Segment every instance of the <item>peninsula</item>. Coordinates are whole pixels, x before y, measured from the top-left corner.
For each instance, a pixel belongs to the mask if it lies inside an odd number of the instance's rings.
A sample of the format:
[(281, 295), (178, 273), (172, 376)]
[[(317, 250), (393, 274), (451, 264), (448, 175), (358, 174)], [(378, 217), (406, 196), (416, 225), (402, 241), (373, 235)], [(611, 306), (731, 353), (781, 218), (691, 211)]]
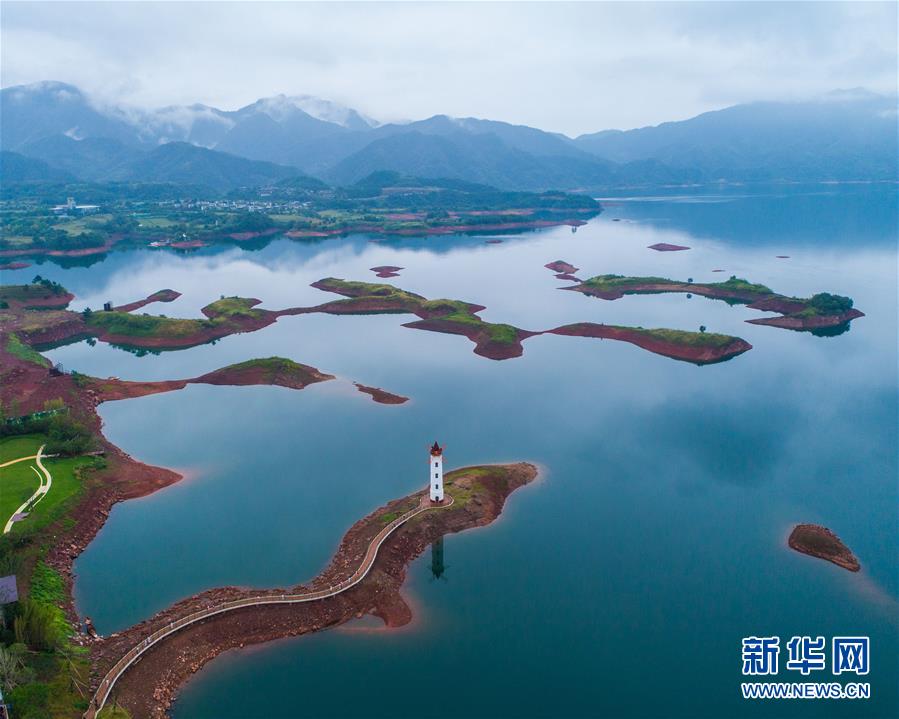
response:
[[(223, 651), (284, 637), (301, 635), (331, 628), (367, 614), (379, 617), (388, 627), (399, 627), (411, 621), (412, 612), (399, 593), (409, 563), (440, 537), (491, 523), (501, 512), (510, 493), (536, 479), (537, 467), (527, 463), (467, 467), (447, 473), (444, 488), (450, 501), (431, 507), (424, 490), (390, 502), (358, 521), (348, 530), (326, 570), (304, 585), (266, 590), (227, 587), (207, 591), (181, 601), (142, 623), (107, 638), (97, 639), (90, 646), (93, 667), (92, 686), (102, 688), (104, 679), (122, 657), (152, 634), (194, 616), (202, 619), (170, 634), (142, 654), (139, 661), (118, 677), (112, 692), (118, 705), (126, 707), (134, 719), (162, 718), (181, 685), (194, 673)], [(376, 542), (383, 542), (373, 555), (371, 550)], [(321, 598), (302, 601), (308, 595)], [(360, 580), (360, 567), (366, 570)]]

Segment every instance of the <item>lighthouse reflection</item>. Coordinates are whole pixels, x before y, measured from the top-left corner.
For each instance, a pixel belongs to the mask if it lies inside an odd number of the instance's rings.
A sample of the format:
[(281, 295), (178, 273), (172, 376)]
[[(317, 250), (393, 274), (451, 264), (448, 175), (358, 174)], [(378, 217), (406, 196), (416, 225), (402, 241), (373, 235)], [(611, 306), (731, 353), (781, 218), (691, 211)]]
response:
[(431, 570), (433, 579), (441, 579), (445, 573), (444, 554), (444, 539), (441, 537), (431, 544)]

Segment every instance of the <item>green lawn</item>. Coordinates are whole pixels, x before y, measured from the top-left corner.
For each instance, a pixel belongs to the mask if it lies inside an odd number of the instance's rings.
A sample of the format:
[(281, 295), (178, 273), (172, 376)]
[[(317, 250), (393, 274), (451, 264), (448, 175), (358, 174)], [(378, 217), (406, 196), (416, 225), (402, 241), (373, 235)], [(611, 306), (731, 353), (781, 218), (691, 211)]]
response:
[[(52, 485), (50, 491), (36, 506), (28, 518), (14, 525), (12, 533), (37, 530), (56, 520), (82, 489), (81, 479), (77, 476), (79, 469), (102, 464), (105, 460), (96, 457), (44, 458), (43, 463), (52, 476)], [(31, 467), (36, 466), (34, 460), (23, 462), (0, 469), (0, 524), (4, 525), (12, 514), (39, 486), (39, 479)], [(0, 457), (3, 461), (36, 453), (37, 448), (47, 440), (37, 435), (0, 439)]]
[(33, 470), (36, 466), (34, 460), (16, 464), (0, 469), (0, 531), (18, 507), (32, 495), (40, 484), (40, 478)]
[(50, 361), (22, 342), (16, 334), (10, 333), (7, 340), (6, 350), (15, 357), (41, 366), (50, 367)]
[(23, 435), (19, 436), (0, 439), (0, 464), (21, 457), (35, 455), (39, 447), (46, 442), (46, 439), (39, 435)]

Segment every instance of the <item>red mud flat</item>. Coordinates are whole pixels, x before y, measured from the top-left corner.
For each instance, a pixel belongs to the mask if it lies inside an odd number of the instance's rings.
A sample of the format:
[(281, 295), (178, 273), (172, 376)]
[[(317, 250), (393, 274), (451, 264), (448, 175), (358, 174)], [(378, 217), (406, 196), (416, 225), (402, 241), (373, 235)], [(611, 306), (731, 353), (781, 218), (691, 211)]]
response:
[(147, 298), (123, 305), (114, 308), (115, 311), (126, 312), (131, 312), (152, 303), (159, 302), (172, 302), (180, 297), (182, 293), (169, 289), (164, 289), (151, 294)]
[(499, 239), (489, 239), (484, 241), (487, 244), (500, 244), (504, 242), (503, 240)]
[[(356, 586), (336, 596), (312, 602), (248, 607), (220, 614), (188, 626), (148, 650), (116, 683), (115, 694), (118, 705), (126, 707), (134, 719), (163, 719), (180, 687), (196, 672), (220, 653), (285, 637), (298, 636), (341, 625), (369, 614), (380, 618), (388, 628), (409, 624), (413, 612), (400, 593), (408, 565), (441, 536), (491, 524), (499, 516), (510, 493), (532, 482), (539, 472), (533, 464), (520, 463), (461, 469), (446, 474), (447, 493), (451, 494), (455, 485), (471, 495), (468, 501), (457, 501), (448, 508), (426, 512), (394, 532), (385, 540), (368, 575)], [(226, 601), (248, 597), (327, 588), (354, 574), (375, 535), (384, 527), (384, 515), (401, 513), (421, 501), (422, 492), (387, 503), (353, 525), (343, 538), (328, 567), (310, 582), (292, 588), (264, 590), (229, 587), (213, 589), (186, 599), (140, 624), (91, 644), (92, 689), (121, 656), (155, 630), (193, 612)]]
[(370, 395), (374, 401), (383, 404), (396, 405), (403, 404), (409, 400), (409, 398), (388, 392), (380, 388), (372, 387), (363, 385), (357, 382), (354, 382), (355, 387), (362, 393)]
[(551, 270), (556, 273), (560, 273), (572, 275), (580, 269), (562, 260), (556, 260), (543, 266)]
[(475, 343), (474, 353), (483, 357), (495, 360), (502, 360), (519, 357), (523, 354), (523, 348), (521, 343), (523, 340), (541, 333), (514, 328), (516, 333), (515, 339), (510, 342), (495, 341), (490, 334), (489, 327), (482, 327), (479, 323), (459, 322), (436, 317), (406, 323), (402, 325), (404, 327), (464, 336)]
[(770, 326), (786, 329), (801, 331), (837, 327), (846, 324), (852, 320), (865, 316), (863, 312), (856, 309), (851, 309), (840, 314), (834, 315), (822, 315), (800, 316), (794, 315), (746, 320), (750, 324)]
[(666, 243), (657, 243), (652, 245), (647, 248), (662, 252), (682, 251), (692, 249), (689, 247)]
[(776, 258), (781, 259), (787, 259), (791, 257), (789, 256), (781, 255), (777, 255)]
[(0, 270), (14, 270), (23, 269), (31, 266), (31, 263), (25, 262), (12, 262), (8, 263), (0, 264)]
[(856, 572), (860, 571), (860, 563), (853, 553), (832, 531), (825, 527), (813, 524), (799, 524), (792, 531), (788, 540), (789, 547), (800, 553), (829, 561), (849, 571)]
[(724, 270), (722, 269), (712, 269), (711, 272), (716, 273), (724, 272)]
[(581, 282), (582, 280), (571, 274), (565, 273), (558, 273), (554, 275), (557, 279), (568, 281)]
[(374, 272), (379, 278), (387, 278), (399, 276), (399, 271), (404, 269), (403, 267), (393, 266), (378, 266), (370, 268), (370, 271)]
[(631, 343), (651, 352), (674, 359), (701, 365), (719, 363), (733, 358), (751, 349), (751, 345), (741, 338), (735, 338), (728, 344), (720, 347), (688, 345), (669, 342), (636, 329), (582, 322), (564, 326), (545, 332), (550, 334), (618, 340)]

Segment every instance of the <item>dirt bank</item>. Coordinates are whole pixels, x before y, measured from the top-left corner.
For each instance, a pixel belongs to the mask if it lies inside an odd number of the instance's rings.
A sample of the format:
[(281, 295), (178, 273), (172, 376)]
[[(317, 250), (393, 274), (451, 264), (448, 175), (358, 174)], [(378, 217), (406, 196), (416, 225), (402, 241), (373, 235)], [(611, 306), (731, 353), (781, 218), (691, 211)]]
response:
[(820, 525), (810, 524), (798, 524), (792, 531), (788, 539), (789, 547), (801, 553), (826, 560), (852, 572), (858, 572), (860, 568), (860, 563), (850, 549), (829, 529)]

